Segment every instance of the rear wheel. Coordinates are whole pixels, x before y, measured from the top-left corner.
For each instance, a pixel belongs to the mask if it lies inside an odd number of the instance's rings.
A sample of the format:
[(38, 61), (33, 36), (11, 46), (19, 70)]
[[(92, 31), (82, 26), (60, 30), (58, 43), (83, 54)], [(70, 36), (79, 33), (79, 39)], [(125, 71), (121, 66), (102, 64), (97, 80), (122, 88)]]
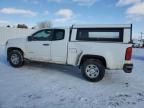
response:
[(11, 66), (16, 67), (21, 67), (24, 63), (23, 55), (21, 51), (17, 50), (13, 50), (9, 52), (8, 55), (8, 60), (11, 65)]
[(89, 81), (93, 82), (97, 82), (103, 79), (103, 78), (105, 74), (105, 68), (101, 62), (102, 61), (96, 60), (88, 59), (90, 60), (86, 60), (83, 64), (81, 70), (82, 74), (84, 77), (85, 78)]

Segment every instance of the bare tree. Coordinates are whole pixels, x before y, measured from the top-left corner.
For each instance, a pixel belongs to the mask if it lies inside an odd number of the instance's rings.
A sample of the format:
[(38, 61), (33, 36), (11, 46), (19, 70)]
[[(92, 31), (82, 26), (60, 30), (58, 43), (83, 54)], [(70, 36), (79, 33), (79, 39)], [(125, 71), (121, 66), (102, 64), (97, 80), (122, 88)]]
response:
[(37, 28), (33, 26), (32, 28), (31, 26), (31, 29), (35, 29)]
[(8, 25), (5, 27), (9, 28), (12, 26)]
[(51, 28), (52, 26), (52, 22), (50, 21), (41, 21), (43, 22), (39, 22), (37, 25), (38, 28), (40, 29), (47, 28)]

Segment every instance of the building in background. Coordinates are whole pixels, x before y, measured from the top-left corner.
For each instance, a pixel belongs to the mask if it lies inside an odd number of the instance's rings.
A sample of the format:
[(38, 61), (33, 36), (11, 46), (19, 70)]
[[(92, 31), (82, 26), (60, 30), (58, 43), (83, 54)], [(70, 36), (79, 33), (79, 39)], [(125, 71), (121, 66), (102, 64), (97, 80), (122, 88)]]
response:
[(133, 39), (133, 47), (137, 48), (141, 48), (144, 47), (144, 40), (142, 39), (143, 40), (139, 39)]

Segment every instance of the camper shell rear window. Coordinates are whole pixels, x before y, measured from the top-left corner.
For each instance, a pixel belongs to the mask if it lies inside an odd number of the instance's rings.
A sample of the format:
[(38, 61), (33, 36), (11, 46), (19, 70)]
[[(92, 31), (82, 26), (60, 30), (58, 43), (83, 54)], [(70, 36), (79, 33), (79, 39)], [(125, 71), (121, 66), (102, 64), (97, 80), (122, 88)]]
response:
[(77, 35), (76, 40), (91, 41), (112, 41), (123, 42), (123, 28), (78, 28), (77, 31)]

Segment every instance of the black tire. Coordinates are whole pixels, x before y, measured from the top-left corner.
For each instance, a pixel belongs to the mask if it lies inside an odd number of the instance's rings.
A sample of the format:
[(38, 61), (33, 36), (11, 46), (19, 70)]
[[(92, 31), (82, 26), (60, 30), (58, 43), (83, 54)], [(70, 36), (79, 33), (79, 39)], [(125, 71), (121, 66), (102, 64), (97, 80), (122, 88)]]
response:
[[(9, 52), (8, 55), (8, 60), (11, 66), (16, 67), (16, 68), (20, 67), (24, 65), (24, 60), (22, 52), (19, 50), (13, 50)], [(17, 62), (14, 62), (12, 59), (12, 57), (13, 59), (15, 55), (17, 58)]]
[[(90, 60), (86, 60), (83, 64), (81, 68), (81, 71), (84, 78), (89, 81), (93, 82), (97, 82), (103, 79), (103, 78), (105, 74), (105, 68), (102, 63), (102, 62), (98, 60), (88, 59)], [(90, 68), (91, 67), (93, 66), (95, 68)], [(87, 69), (89, 68), (89, 70)]]

